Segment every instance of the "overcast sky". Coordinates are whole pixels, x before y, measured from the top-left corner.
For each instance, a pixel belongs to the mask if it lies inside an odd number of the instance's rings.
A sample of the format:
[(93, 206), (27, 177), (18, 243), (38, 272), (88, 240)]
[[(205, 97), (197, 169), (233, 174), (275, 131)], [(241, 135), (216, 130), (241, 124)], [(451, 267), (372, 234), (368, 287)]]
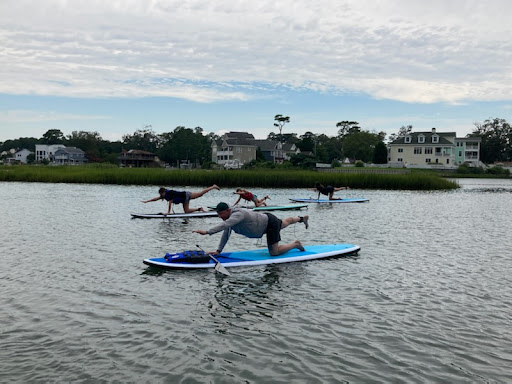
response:
[(299, 0), (133, 1), (0, 0), (0, 141), (22, 137), (40, 137), (49, 129), (59, 129), (66, 135), (79, 130), (98, 132), (105, 140), (115, 140), (150, 125), (156, 133), (169, 132), (178, 126), (202, 127), (205, 132), (247, 131), (262, 139), (274, 130), (274, 115), (279, 114), (291, 117), (283, 132), (302, 134), (308, 131), (334, 136), (337, 132), (336, 123), (343, 120), (357, 120), (363, 129), (391, 134), (404, 125), (413, 125), (413, 131), (437, 130), (455, 132), (461, 137), (471, 132), (475, 123), (494, 116), (512, 121), (512, 2), (508, 0), (428, 0), (353, 0)]

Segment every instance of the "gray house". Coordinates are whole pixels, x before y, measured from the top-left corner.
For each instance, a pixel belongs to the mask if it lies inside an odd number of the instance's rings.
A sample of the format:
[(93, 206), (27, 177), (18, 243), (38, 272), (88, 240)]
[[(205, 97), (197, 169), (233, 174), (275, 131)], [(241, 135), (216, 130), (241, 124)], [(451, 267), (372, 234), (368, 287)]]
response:
[(88, 161), (83, 150), (75, 147), (65, 147), (57, 149), (54, 155), (54, 164), (61, 165), (79, 165), (87, 163)]

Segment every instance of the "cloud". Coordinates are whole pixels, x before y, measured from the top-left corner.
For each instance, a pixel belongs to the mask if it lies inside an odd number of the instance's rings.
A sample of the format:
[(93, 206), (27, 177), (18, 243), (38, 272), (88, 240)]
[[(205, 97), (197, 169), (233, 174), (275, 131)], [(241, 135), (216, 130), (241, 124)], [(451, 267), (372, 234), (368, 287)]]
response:
[(329, 93), (365, 93), (376, 98), (420, 103), (510, 100), (512, 93), (512, 43), (509, 39), (511, 28), (507, 16), (512, 7), (508, 1), (481, 2), (468, 0), (416, 2), (404, 1), (354, 1), (320, 0), (315, 2), (286, 0), (278, 2), (266, 0), (254, 2), (192, 0), (188, 1), (82, 1), (46, 0), (43, 6), (27, 0), (2, 0), (0, 7), (0, 78), (9, 80), (0, 82), (0, 93), (47, 95), (75, 97), (116, 97), (127, 98), (157, 96), (179, 98), (205, 103), (227, 100), (248, 100), (271, 96), (274, 89), (279, 87)]
[(21, 123), (44, 122), (66, 121), (71, 120), (105, 120), (110, 118), (106, 116), (76, 115), (78, 114), (66, 114), (49, 111), (42, 112), (31, 110), (11, 110), (7, 111), (0, 111), (0, 123), (7, 124)]

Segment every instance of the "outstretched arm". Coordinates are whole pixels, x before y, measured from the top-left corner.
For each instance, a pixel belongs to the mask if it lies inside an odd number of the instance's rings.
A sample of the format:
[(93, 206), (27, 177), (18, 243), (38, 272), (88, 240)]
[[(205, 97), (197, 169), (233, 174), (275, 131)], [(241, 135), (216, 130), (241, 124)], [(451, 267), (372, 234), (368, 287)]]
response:
[(233, 204), (236, 205), (240, 202), (240, 201), (242, 197), (243, 196), (239, 195), (238, 200)]
[(161, 200), (159, 199), (163, 199), (159, 196), (148, 200), (142, 200), (143, 203), (151, 202)]

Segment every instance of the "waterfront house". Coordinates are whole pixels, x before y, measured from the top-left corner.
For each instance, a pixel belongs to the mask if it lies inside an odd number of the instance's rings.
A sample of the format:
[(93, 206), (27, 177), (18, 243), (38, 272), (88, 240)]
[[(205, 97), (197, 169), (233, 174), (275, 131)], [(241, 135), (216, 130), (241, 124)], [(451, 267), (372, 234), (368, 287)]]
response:
[(423, 132), (412, 132), (402, 137), (400, 137), (388, 144), (388, 164), (413, 168), (443, 168), (452, 169), (462, 164), (467, 163), (471, 165), (479, 165), (480, 142), (480, 138), (457, 138), (455, 132), (439, 132), (433, 127), (431, 131)]
[(212, 150), (212, 162), (220, 165), (236, 163), (242, 165), (256, 159), (256, 153), (257, 147), (255, 138), (252, 134), (245, 132), (228, 132), (222, 136), (219, 140), (213, 141), (211, 146)]
[(35, 160), (36, 162), (40, 162), (44, 160), (48, 160), (49, 162), (53, 162), (54, 160), (55, 152), (60, 148), (64, 148), (66, 147), (62, 144), (54, 144), (50, 145), (40, 144), (36, 144), (35, 149)]
[(123, 150), (119, 157), (121, 167), (135, 167), (133, 168), (159, 167), (161, 166), (161, 162), (159, 158), (153, 153), (147, 151), (139, 150)]
[(59, 165), (82, 165), (88, 162), (88, 161), (83, 150), (79, 148), (73, 147), (65, 147), (57, 149), (54, 155), (54, 159), (53, 163)]
[(14, 155), (14, 159), (17, 161), (19, 161), (24, 164), (27, 164), (27, 157), (31, 154), (33, 154), (33, 152), (25, 148), (22, 149), (17, 151), (16, 151)]

